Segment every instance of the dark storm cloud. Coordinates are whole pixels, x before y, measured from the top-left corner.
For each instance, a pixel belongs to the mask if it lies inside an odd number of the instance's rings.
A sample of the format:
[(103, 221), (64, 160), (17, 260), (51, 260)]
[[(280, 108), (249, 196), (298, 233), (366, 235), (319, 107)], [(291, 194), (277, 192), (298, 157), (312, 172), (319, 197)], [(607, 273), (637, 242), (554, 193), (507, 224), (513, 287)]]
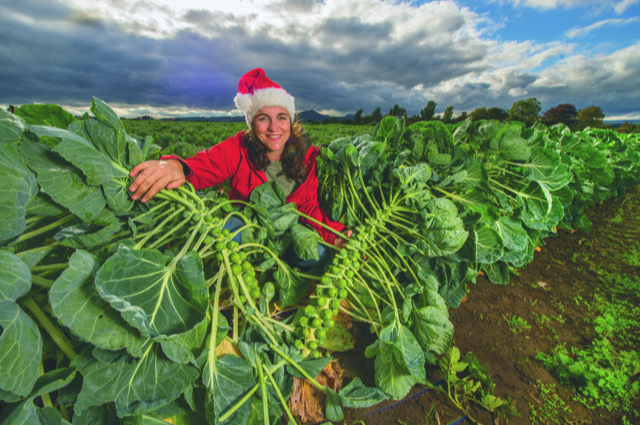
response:
[[(222, 58), (231, 57), (228, 46), (222, 41), (208, 41), (199, 36), (180, 34), (172, 39), (162, 41), (121, 33), (116, 28), (90, 19), (82, 18), (63, 7), (48, 10), (59, 24), (46, 26), (26, 24), (0, 16), (0, 38), (4, 41), (0, 47), (0, 102), (15, 104), (38, 102), (77, 105), (90, 103), (92, 95), (107, 101), (132, 104), (147, 104), (155, 106), (182, 105), (204, 108), (231, 108), (235, 88), (230, 81), (237, 81), (238, 71), (217, 68)], [(233, 72), (233, 80), (228, 76)]]
[(275, 8), (280, 8), (287, 12), (304, 13), (308, 13), (312, 12), (313, 8), (318, 4), (318, 0), (283, 0), (274, 2), (270, 7)]
[[(235, 16), (227, 13), (198, 10), (175, 16), (166, 7), (162, 16), (171, 17), (171, 22), (186, 29), (164, 38), (151, 38), (135, 34), (159, 34), (161, 25), (151, 19), (117, 24), (90, 12), (79, 12), (57, 2), (26, 0), (0, 9), (0, 104), (48, 102), (72, 106), (89, 104), (93, 95), (108, 102), (157, 108), (177, 106), (206, 110), (232, 110), (239, 76), (255, 67), (264, 67), (269, 77), (281, 84), (295, 97), (298, 110), (313, 109), (352, 113), (363, 107), (365, 114), (380, 106), (384, 113), (397, 103), (415, 115), (432, 99), (438, 102), (438, 113), (451, 104), (457, 113), (481, 106), (507, 108), (520, 98), (537, 97), (545, 110), (560, 103), (575, 103), (578, 108), (596, 104), (603, 107), (608, 115), (636, 112), (640, 80), (632, 77), (638, 73), (639, 46), (619, 54), (616, 67), (609, 64), (610, 57), (562, 64), (549, 71), (532, 72), (522, 65), (495, 69), (496, 42), (472, 34), (473, 23), (455, 7), (430, 13), (424, 25), (414, 23), (405, 32), (401, 16), (370, 22), (361, 17), (333, 17), (308, 23), (290, 16), (286, 23), (255, 25), (258, 15)], [(150, 16), (156, 5), (143, 1), (132, 3), (121, 0), (110, 0), (125, 11), (143, 10)], [(304, 12), (316, 7), (315, 1), (287, 0), (277, 4)], [(527, 58), (521, 48), (512, 58)]]

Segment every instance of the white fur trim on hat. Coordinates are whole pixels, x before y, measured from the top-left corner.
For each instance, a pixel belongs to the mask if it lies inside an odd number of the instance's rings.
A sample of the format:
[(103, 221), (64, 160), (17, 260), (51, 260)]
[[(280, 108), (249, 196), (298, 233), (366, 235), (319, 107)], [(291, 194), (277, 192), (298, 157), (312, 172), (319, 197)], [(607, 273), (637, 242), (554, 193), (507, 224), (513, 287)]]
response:
[(244, 94), (238, 93), (234, 99), (235, 104), (239, 111), (244, 112), (247, 124), (251, 127), (253, 119), (259, 110), (264, 107), (275, 106), (279, 106), (287, 110), (292, 123), (295, 118), (295, 107), (294, 98), (281, 88), (265, 88), (255, 91), (252, 96), (250, 93)]

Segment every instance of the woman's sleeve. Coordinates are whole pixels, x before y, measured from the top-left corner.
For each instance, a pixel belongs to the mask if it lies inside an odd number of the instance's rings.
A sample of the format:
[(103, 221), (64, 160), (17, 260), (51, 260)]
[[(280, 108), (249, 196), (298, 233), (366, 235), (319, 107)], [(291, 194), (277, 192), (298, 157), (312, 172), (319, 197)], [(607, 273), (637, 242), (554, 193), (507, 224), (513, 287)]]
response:
[(178, 160), (182, 163), (187, 181), (193, 185), (196, 190), (211, 187), (222, 183), (233, 176), (240, 160), (240, 146), (238, 138), (243, 136), (239, 134), (198, 153), (192, 157), (186, 159), (182, 159), (174, 155), (163, 156), (161, 159), (174, 159)]
[[(317, 168), (316, 157), (318, 152), (318, 148), (312, 147), (309, 153), (307, 165), (311, 167), (310, 173), (307, 179), (303, 184), (305, 189), (300, 192), (300, 196), (290, 200), (296, 202), (298, 210), (336, 231), (341, 232), (345, 230), (346, 226), (338, 222), (330, 220), (324, 209), (320, 206), (318, 198), (318, 190), (319, 184), (317, 174)], [(299, 219), (303, 224), (307, 224), (314, 228), (327, 243), (334, 244), (337, 235), (323, 227), (323, 226), (311, 220), (304, 218)]]

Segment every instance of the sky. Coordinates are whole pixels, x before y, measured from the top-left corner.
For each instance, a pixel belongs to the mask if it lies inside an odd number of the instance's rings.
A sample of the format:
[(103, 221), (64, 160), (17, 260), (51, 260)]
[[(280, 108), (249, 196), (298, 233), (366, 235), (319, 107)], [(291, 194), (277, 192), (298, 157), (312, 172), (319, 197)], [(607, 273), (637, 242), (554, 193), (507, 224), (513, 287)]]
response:
[(0, 106), (53, 102), (78, 115), (88, 110), (93, 96), (105, 101), (124, 117), (148, 115), (156, 117), (238, 115), (233, 102), (240, 76), (258, 66), (295, 98), (297, 111), (310, 110), (340, 116), (363, 109), (365, 116), (379, 106), (384, 114), (397, 104), (415, 116), (431, 99), (437, 102), (436, 114), (452, 104), (455, 115), (482, 107), (510, 108), (515, 101), (534, 97), (541, 102), (542, 112), (561, 104), (572, 104), (579, 110), (592, 105), (601, 107), (607, 120), (640, 120), (640, 0), (491, 0), (485, 1), (285, 0), (0, 0)]

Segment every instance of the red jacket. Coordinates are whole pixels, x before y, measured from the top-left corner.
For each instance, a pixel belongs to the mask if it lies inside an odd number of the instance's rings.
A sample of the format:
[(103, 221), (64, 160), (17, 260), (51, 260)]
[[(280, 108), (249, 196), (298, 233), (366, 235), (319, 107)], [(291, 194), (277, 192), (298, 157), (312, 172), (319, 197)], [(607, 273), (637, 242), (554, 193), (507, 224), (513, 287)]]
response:
[[(256, 169), (248, 159), (247, 148), (243, 142), (243, 131), (234, 136), (206, 150), (201, 151), (191, 158), (181, 159), (173, 155), (165, 156), (161, 159), (179, 159), (190, 168), (190, 172), (186, 177), (196, 190), (218, 185), (229, 179), (231, 187), (229, 200), (242, 200), (248, 202), (252, 191), (256, 187), (268, 181), (264, 172)], [(303, 183), (286, 198), (287, 202), (295, 202), (299, 211), (321, 222), (339, 232), (343, 231), (346, 226), (330, 220), (324, 210), (320, 207), (318, 199), (318, 183), (316, 157), (320, 148), (311, 145), (305, 157), (307, 177)], [(300, 218), (301, 223), (311, 225), (327, 243), (333, 244), (336, 239), (336, 235), (313, 222), (305, 218)]]

